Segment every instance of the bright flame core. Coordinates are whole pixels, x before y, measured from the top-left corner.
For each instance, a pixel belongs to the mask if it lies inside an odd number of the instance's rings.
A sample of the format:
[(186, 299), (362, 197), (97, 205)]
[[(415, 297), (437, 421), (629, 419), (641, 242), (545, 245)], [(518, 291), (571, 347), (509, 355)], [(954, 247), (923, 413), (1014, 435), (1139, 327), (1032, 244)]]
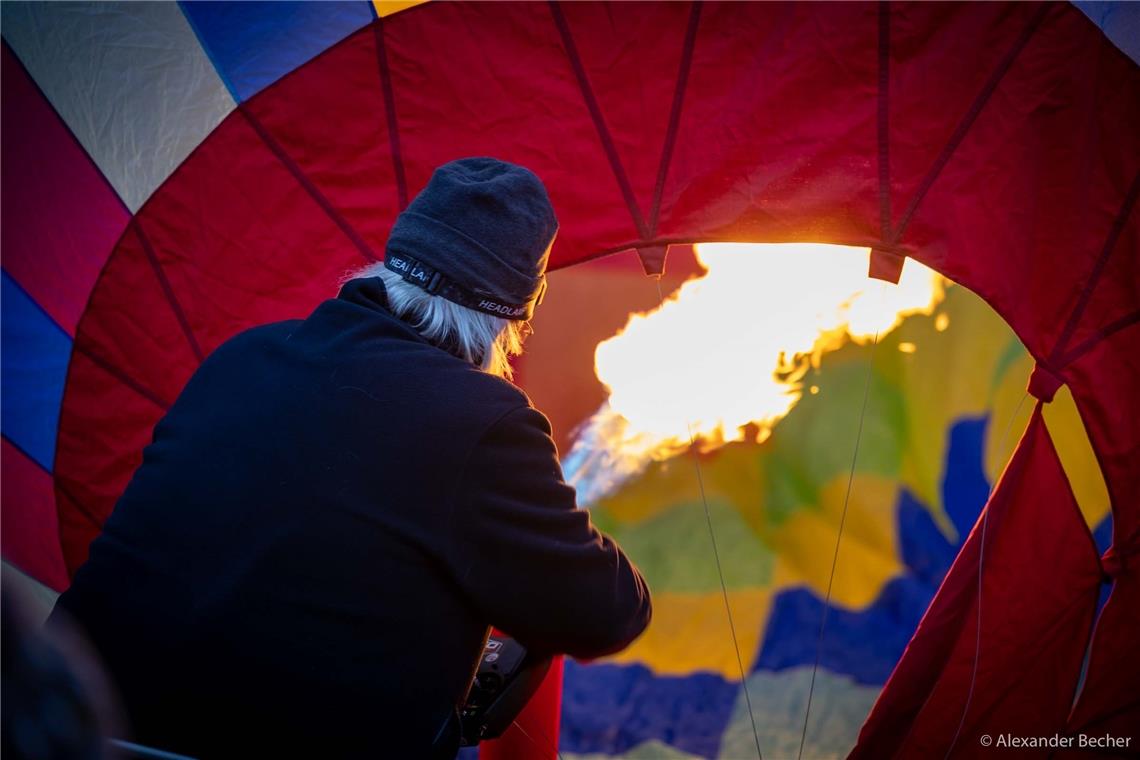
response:
[(697, 257), (708, 273), (687, 283), (651, 312), (632, 314), (622, 331), (597, 346), (594, 371), (610, 393), (607, 401), (580, 430), (565, 464), (567, 479), (578, 489), (580, 503), (590, 504), (649, 464), (678, 454), (694, 443), (702, 452), (749, 437), (762, 442), (803, 395), (802, 378), (810, 368), (818, 368), (823, 354), (839, 348), (849, 339), (863, 344), (888, 333), (910, 314), (931, 314), (944, 295), (942, 277), (909, 258), (897, 286), (867, 278), (869, 250), (822, 244), (747, 245), (743, 244), (705, 244), (697, 246)]

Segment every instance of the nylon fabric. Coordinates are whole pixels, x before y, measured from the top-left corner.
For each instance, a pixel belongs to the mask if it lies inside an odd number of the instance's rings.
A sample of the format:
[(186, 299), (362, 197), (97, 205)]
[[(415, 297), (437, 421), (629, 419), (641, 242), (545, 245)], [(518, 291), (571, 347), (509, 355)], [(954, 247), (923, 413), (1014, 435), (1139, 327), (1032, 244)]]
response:
[[(1007, 321), (1033, 357), (1049, 364), (1072, 391), (1115, 509), (1114, 553), (1124, 561), (1096, 630), (1088, 678), (1068, 726), (1124, 726), (1137, 708), (1129, 695), (1140, 669), (1129, 635), (1136, 630), (1136, 544), (1140, 528), (1140, 410), (1136, 410), (1140, 264), (1137, 211), (1127, 203), (1140, 173), (1140, 133), (1120, 127), (1140, 122), (1140, 70), (1087, 18), (1093, 14), (1117, 41), (1121, 15), (1062, 4), (737, 4), (614, 6), (573, 4), (428, 4), (369, 22), (374, 12), (364, 2), (343, 5), (3, 4), (4, 38), (44, 95), (41, 99), (4, 52), (4, 212), (28, 221), (4, 226), (5, 271), (75, 342), (70, 364), (41, 365), (41, 380), (68, 368), (54, 448), (42, 420), (29, 454), (53, 463), (59, 528), (68, 566), (74, 568), (135, 467), (154, 422), (204, 354), (245, 326), (304, 314), (365, 260), (362, 249), (382, 250), (394, 215), (440, 163), (466, 155), (492, 155), (532, 167), (548, 185), (564, 230), (552, 250), (551, 267), (568, 267), (606, 253), (696, 240), (821, 241), (883, 247), (919, 259), (979, 294)], [(970, 379), (901, 401), (889, 389), (879, 398), (884, 435), (852, 498), (886, 499), (888, 510), (859, 512), (858, 571), (837, 578), (836, 641), (825, 649), (824, 665), (864, 689), (881, 682), (974, 518), (967, 508), (987, 485), (972, 456), (998, 412)], [(827, 533), (831, 489), (825, 454), (806, 464), (783, 446), (821, 447), (819, 439), (790, 425), (770, 446), (781, 455), (749, 481), (785, 525), (761, 526), (794, 557)], [(755, 614), (754, 678), (801, 667), (804, 654), (791, 644), (804, 620), (820, 613), (815, 563), (797, 560), (775, 567)], [(643, 724), (567, 746), (602, 753), (661, 741), (675, 752), (728, 752), (735, 701), (726, 696), (688, 736)], [(577, 331), (624, 291), (600, 280), (567, 317)], [(567, 689), (579, 694), (623, 684), (576, 666), (567, 670)], [(651, 671), (641, 692), (683, 709), (689, 687), (663, 687)], [(673, 665), (719, 669), (711, 648), (694, 648)], [(136, 215), (154, 256), (130, 230), (107, 253), (127, 222), (116, 193)], [(593, 384), (584, 393), (561, 418), (576, 422), (597, 403)], [(975, 360), (948, 355), (926, 358), (946, 377)], [(974, 344), (985, 368), (1001, 360), (989, 335)], [(931, 686), (896, 677), (882, 699)], [(568, 701), (568, 725), (589, 725), (577, 701)], [(10, 329), (30, 330), (43, 321), (33, 311)], [(1043, 688), (1041, 714), (1063, 722)], [(545, 376), (537, 364), (519, 369), (524, 382)], [(669, 651), (651, 630), (645, 652)], [(739, 695), (739, 684), (724, 681), (714, 693)], [(244, 100), (239, 113), (219, 71)], [(19, 493), (41, 493), (21, 474)], [(906, 480), (906, 488), (882, 485), (883, 476)], [(1092, 607), (1099, 583), (1079, 598)]]
[(1140, 447), (1140, 426), (1113, 424), (1120, 419), (1135, 420), (1140, 413), (1140, 401), (1135, 392), (1135, 379), (1140, 373), (1140, 326), (1133, 326), (1102, 342), (1070, 368), (1071, 385), (1107, 483), (1113, 509), (1112, 549), (1120, 560), (1120, 572), (1112, 580), (1110, 594), (1096, 625), (1085, 683), (1066, 725), (1070, 731), (1113, 732), (1117, 735), (1130, 735), (1140, 723), (1140, 707), (1134, 686), (1140, 679), (1140, 654), (1135, 645), (1135, 635), (1140, 626), (1140, 514), (1132, 508), (1140, 497), (1140, 480), (1137, 476), (1136, 457)]
[(60, 327), (73, 336), (101, 267), (127, 224), (130, 215), (109, 184), (39, 91), (7, 45), (3, 45), (0, 94), (3, 104), (0, 110), (3, 161), (0, 165), (5, 192), (0, 196), (3, 217), (10, 222), (0, 226), (0, 248), (4, 253), (4, 267), (28, 294)]
[[(979, 660), (962, 732), (953, 746), (953, 757), (975, 757), (980, 735), (1042, 736), (1057, 730), (1071, 708), (1101, 576), (1095, 550), (1038, 408), (989, 502), (979, 612), (978, 581), (982, 518), (963, 547), (864, 725), (852, 758), (923, 757), (943, 756), (950, 748), (958, 721), (947, 717), (961, 715), (971, 690), (974, 657)], [(975, 620), (981, 617), (981, 650), (976, 652)]]
[(323, 0), (319, 2), (295, 0), (290, 2), (237, 2), (231, 3), (183, 1), (179, 4), (235, 100), (244, 101), (281, 77), (297, 68), (353, 32), (368, 24), (375, 17), (367, 0)]
[(5, 270), (0, 281), (1, 332), (0, 353), (4, 369), (1, 383), (4, 406), (2, 422), (3, 435), (24, 451), (46, 472), (52, 472), (56, 443), (56, 429), (72, 343), (70, 339), (11, 278)]
[(9, 571), (8, 561), (32, 577), (56, 591), (64, 590), (70, 582), (61, 552), (51, 475), (5, 438), (0, 443), (0, 505), (4, 529), (0, 534), (0, 550), (5, 558), (5, 573)]
[(234, 103), (176, 3), (60, 3), (9, 3), (2, 6), (3, 34), (51, 103), (133, 213), (234, 107)]

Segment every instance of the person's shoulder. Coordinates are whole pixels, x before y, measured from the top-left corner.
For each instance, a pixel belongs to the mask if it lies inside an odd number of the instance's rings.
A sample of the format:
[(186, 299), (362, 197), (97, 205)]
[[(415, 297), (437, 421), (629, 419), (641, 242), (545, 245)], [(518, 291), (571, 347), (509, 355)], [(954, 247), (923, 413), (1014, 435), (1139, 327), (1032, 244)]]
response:
[(484, 423), (488, 424), (517, 410), (529, 408), (533, 408), (530, 398), (520, 387), (505, 379), (481, 370), (459, 359), (457, 363), (451, 364), (454, 370), (452, 376), (458, 385), (462, 387), (462, 403), (480, 416)]
[(304, 320), (286, 320), (253, 326), (238, 332), (221, 343), (207, 356), (207, 360), (214, 357), (219, 357), (232, 353), (242, 353), (259, 344), (265, 344), (281, 340), (288, 340), (289, 336), (302, 324)]
[(253, 326), (235, 334), (226, 343), (237, 343), (278, 338), (287, 338), (305, 321), (300, 319), (292, 319)]
[(523, 389), (504, 379), (481, 372), (478, 373), (485, 378), (481, 380), (488, 394), (488, 401), (482, 402), (482, 407), (485, 411), (482, 421), (484, 432), (484, 438), (504, 435), (547, 438), (552, 438), (552, 427), (549, 420), (533, 403)]
[(506, 379), (475, 368), (471, 367), (476, 382), (482, 386), (483, 391), (489, 395), (509, 403), (514, 406), (532, 406), (530, 398), (521, 387)]

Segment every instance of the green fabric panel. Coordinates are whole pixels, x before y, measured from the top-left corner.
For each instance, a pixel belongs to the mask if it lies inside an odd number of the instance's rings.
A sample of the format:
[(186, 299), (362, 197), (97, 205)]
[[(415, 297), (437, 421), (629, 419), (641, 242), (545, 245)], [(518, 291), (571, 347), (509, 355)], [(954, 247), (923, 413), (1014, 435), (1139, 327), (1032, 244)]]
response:
[[(824, 360), (824, 371), (806, 378), (805, 385), (816, 384), (819, 388), (819, 394), (806, 394), (777, 428), (762, 450), (765, 479), (764, 503), (765, 519), (770, 525), (779, 525), (799, 507), (818, 504), (818, 490), (837, 477), (849, 474), (855, 446), (867, 377), (870, 348), (849, 344)], [(872, 374), (856, 468), (858, 472), (893, 477), (898, 475), (903, 448), (906, 444), (905, 403), (896, 385), (884, 376), (877, 365)]]
[[(682, 502), (660, 515), (634, 526), (620, 525), (606, 517), (604, 507), (593, 511), (598, 526), (615, 537), (642, 572), (654, 592), (708, 592), (720, 590), (720, 584), (709, 537), (703, 504)], [(724, 501), (711, 500), (708, 506), (728, 589), (754, 588), (771, 585), (773, 556), (735, 509)]]

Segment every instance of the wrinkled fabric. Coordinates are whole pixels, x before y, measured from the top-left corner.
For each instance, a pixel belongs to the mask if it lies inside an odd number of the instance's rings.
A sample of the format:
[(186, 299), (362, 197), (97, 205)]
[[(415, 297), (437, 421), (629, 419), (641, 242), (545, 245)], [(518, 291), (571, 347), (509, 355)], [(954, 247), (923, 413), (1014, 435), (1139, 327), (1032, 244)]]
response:
[(104, 3), (59, 3), (10, 3), (2, 9), (3, 35), (53, 106), (132, 213), (137, 211), (153, 192), (236, 105), (176, 2)]
[[(1140, 123), (1140, 78), (1136, 65), (1078, 10), (1065, 4), (440, 4), (411, 8), (373, 22), (269, 85), (294, 58), (272, 47), (294, 39), (289, 25), (246, 37), (223, 27), (231, 59), (211, 67), (187, 20), (175, 4), (3, 6), (4, 38), (136, 218), (108, 257), (107, 239), (78, 224), (75, 233), (92, 248), (65, 295), (40, 301), (38, 246), (5, 247), (5, 270), (69, 331), (79, 319), (61, 410), (53, 470), (62, 543), (69, 567), (76, 568), (136, 466), (153, 427), (205, 355), (243, 328), (306, 315), (345, 271), (379, 257), (394, 217), (440, 163), (465, 155), (491, 155), (530, 166), (545, 180), (563, 225), (550, 262), (556, 268), (624, 249), (705, 240), (770, 242), (808, 240), (860, 245), (917, 258), (979, 294), (1011, 325), (1030, 352), (1071, 388), (1104, 471), (1114, 510), (1116, 557), (1133, 557), (1140, 548), (1135, 399), (1140, 263), (1135, 197), (1140, 164), (1140, 133), (1120, 126)], [(1088, 679), (1069, 724), (1074, 728), (1137, 713), (1128, 689), (1140, 667), (1133, 646), (1136, 563), (1125, 561), (1095, 632)], [(235, 111), (218, 69), (254, 72), (256, 92)], [(331, 42), (356, 24), (331, 11), (320, 35)], [(43, 196), (44, 219), (72, 206), (63, 189)], [(4, 126), (14, 117), (5, 86)]]
[(1063, 725), (1072, 705), (1094, 611), (1101, 574), (1096, 548), (1082, 518), (1038, 406), (1026, 432), (977, 524), (957, 557), (865, 723), (851, 758), (901, 758), (941, 756), (976, 757), (983, 736), (1051, 736)]

